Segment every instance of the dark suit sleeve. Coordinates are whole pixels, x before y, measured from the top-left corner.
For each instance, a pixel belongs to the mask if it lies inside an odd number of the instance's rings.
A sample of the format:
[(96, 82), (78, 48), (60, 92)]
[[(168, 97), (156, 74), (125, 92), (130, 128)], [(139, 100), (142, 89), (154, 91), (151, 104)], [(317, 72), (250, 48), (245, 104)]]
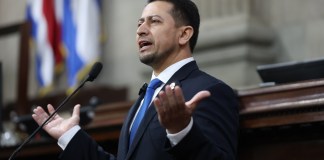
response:
[(69, 143), (65, 149), (61, 154), (59, 158), (59, 159), (66, 160), (78, 159), (79, 160), (115, 160), (116, 158), (111, 154), (105, 152), (102, 147), (101, 147), (86, 133), (82, 130), (79, 130)]
[(238, 132), (239, 121), (237, 96), (234, 93), (232, 89), (223, 83), (220, 83), (208, 89), (211, 93), (211, 96), (201, 102), (194, 112), (193, 119), (193, 126), (189, 133), (175, 146), (171, 147), (168, 138), (166, 141), (166, 150), (176, 158), (174, 159), (184, 159), (188, 160), (192, 159), (199, 160), (232, 160), (236, 159)]

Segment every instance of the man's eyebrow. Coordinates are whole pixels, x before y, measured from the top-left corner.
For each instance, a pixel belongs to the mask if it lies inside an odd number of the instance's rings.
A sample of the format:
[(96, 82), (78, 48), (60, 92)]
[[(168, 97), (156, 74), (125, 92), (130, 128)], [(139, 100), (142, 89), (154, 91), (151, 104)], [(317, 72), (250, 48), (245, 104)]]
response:
[(138, 19), (138, 22), (142, 22), (145, 21), (146, 17), (148, 19), (152, 19), (153, 17), (157, 17), (162, 19), (162, 17), (158, 15), (150, 15), (152, 16), (142, 17)]
[(139, 17), (138, 22), (143, 22), (144, 20), (144, 18), (140, 18)]

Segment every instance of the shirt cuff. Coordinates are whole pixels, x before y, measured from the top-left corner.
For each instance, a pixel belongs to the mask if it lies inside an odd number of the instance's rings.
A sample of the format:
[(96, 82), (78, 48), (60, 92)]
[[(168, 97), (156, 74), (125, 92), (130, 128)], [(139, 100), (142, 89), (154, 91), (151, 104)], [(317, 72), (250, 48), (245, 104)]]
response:
[(61, 149), (64, 150), (68, 144), (74, 136), (81, 128), (79, 125), (77, 125), (73, 127), (63, 134), (58, 140), (58, 142), (57, 142)]
[(188, 126), (179, 132), (174, 134), (169, 133), (168, 130), (166, 130), (168, 139), (169, 139), (172, 147), (176, 145), (188, 134), (191, 129), (193, 125), (193, 120), (191, 116), (190, 124), (189, 122)]

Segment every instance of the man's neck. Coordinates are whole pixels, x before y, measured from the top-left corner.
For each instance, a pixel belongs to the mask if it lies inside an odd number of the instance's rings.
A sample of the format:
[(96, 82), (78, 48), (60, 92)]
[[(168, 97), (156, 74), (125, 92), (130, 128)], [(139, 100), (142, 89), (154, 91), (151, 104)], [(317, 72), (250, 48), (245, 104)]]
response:
[(190, 51), (191, 50), (181, 50), (183, 51), (176, 53), (178, 54), (172, 54), (173, 56), (170, 55), (166, 60), (162, 62), (162, 64), (154, 66), (152, 66), (154, 75), (157, 76), (163, 71), (170, 66), (182, 60), (186, 59), (190, 57), (192, 57), (192, 55)]

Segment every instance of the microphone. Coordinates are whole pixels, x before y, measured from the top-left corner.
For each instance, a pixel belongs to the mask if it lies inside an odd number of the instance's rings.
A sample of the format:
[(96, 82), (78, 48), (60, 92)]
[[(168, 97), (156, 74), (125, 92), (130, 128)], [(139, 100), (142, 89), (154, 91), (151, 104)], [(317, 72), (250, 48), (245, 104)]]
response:
[(40, 125), (39, 126), (24, 142), (13, 152), (9, 159), (10, 160), (12, 160), (22, 148), (25, 145), (29, 142), (30, 142), (33, 137), (45, 126), (60, 109), (77, 91), (82, 88), (87, 81), (88, 81), (92, 82), (99, 74), (102, 68), (102, 64), (100, 62), (96, 62), (92, 67), (87, 77), (81, 83), (69, 96), (65, 98), (62, 102), (48, 118)]
[(87, 79), (84, 81), (88, 81), (92, 82), (99, 74), (102, 68), (102, 63), (98, 62), (96, 62), (93, 66), (91, 70), (88, 75)]
[(138, 93), (138, 95), (142, 95), (140, 94), (145, 93), (148, 86), (147, 82), (146, 84), (145, 82), (140, 89)]

